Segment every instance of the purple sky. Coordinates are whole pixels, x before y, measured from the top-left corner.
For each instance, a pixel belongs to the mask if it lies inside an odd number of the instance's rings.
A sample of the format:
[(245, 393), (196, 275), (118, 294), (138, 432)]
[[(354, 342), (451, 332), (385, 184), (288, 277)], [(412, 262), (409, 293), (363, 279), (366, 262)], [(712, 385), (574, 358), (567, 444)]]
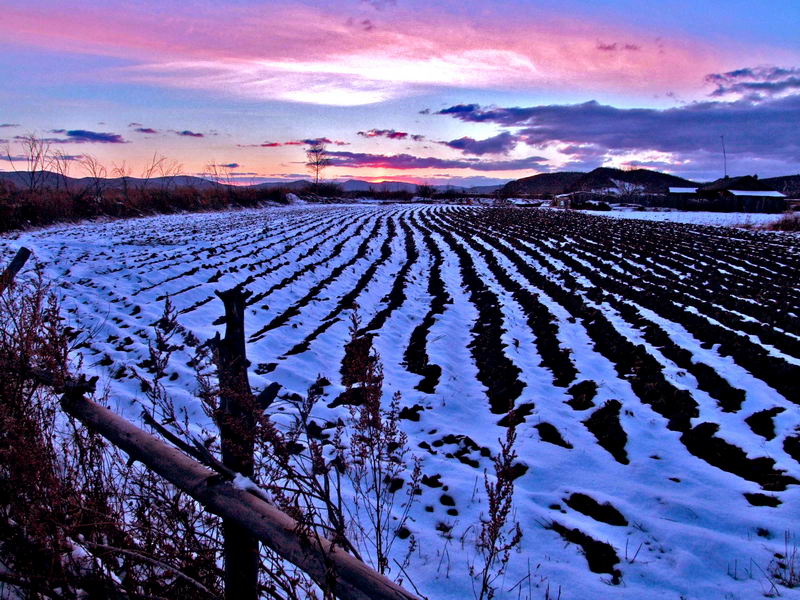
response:
[[(0, 0), (0, 143), (13, 158), (20, 153), (17, 137), (33, 133), (73, 157), (91, 153), (112, 171), (115, 166), (137, 174), (157, 152), (179, 162), (190, 175), (209, 171), (208, 165), (222, 165), (243, 182), (306, 176), (304, 145), (310, 139), (326, 139), (333, 159), (324, 177), (464, 184), (493, 183), (553, 170), (587, 170), (599, 166), (655, 168), (696, 179), (711, 179), (722, 175), (721, 136), (725, 136), (730, 173), (770, 175), (800, 173), (800, 4), (796, 0), (696, 2), (669, 0), (648, 4), (632, 0), (513, 0), (500, 3), (470, 1), (352, 0), (337, 2), (176, 2), (172, 0), (125, 2), (31, 0), (25, 3)], [(0, 170), (20, 166), (0, 160)], [(72, 175), (81, 175), (77, 160)]]

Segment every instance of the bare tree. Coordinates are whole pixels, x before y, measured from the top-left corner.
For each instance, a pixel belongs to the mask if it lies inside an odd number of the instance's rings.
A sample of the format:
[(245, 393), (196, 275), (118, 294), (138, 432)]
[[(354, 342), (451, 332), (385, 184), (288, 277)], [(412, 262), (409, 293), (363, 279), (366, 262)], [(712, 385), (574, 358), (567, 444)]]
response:
[(325, 143), (319, 140), (317, 140), (310, 144), (306, 151), (307, 161), (307, 166), (311, 172), (314, 178), (314, 186), (316, 189), (319, 185), (319, 180), (324, 169), (332, 163)]
[(86, 195), (89, 191), (89, 186), (85, 185), (80, 185), (77, 180), (71, 180), (69, 175), (73, 162), (82, 160), (82, 156), (76, 156), (68, 155), (61, 150), (56, 150), (51, 154), (50, 169), (58, 176), (56, 179), (56, 190), (60, 190), (62, 185), (64, 190), (70, 199), (74, 202), (80, 202)]
[(234, 185), (231, 169), (213, 162), (205, 166), (204, 178), (208, 179), (216, 184), (213, 189), (217, 202), (223, 204), (232, 199), (232, 186)]
[(229, 186), (234, 185), (233, 176), (233, 172), (231, 168), (225, 165), (216, 164), (212, 162), (205, 166), (204, 176), (220, 186)]
[(165, 156), (162, 161), (158, 164), (158, 176), (160, 179), (160, 191), (165, 194), (168, 190), (175, 185), (175, 179), (183, 173), (183, 164), (173, 159), (167, 159)]
[(93, 199), (97, 201), (102, 198), (104, 186), (104, 182), (107, 172), (105, 167), (95, 156), (88, 154), (84, 154), (80, 160), (80, 164), (82, 168), (87, 174), (90, 180), (90, 184), (93, 194)]
[(121, 188), (125, 202), (129, 204), (130, 198), (130, 187), (131, 167), (123, 160), (120, 164), (112, 163), (112, 172), (113, 176), (120, 179)]
[(635, 183), (619, 180), (612, 180), (615, 186), (611, 190), (618, 198), (621, 202), (632, 202), (636, 200), (638, 196), (642, 195), (644, 192), (644, 187)]
[[(50, 143), (31, 133), (19, 138), (22, 153), (18, 155), (12, 155), (10, 146), (6, 145), (4, 151), (6, 158), (14, 171), (30, 192), (38, 191), (43, 185), (52, 159), (50, 151)], [(14, 162), (21, 162), (25, 164), (25, 169), (21, 171), (16, 168)]]
[(61, 150), (55, 150), (50, 157), (50, 164), (49, 168), (59, 176), (56, 179), (56, 190), (60, 189), (63, 183), (64, 190), (69, 190), (68, 180), (71, 163), (74, 157), (68, 155)]
[(148, 185), (149, 185), (151, 179), (159, 174), (163, 168), (164, 164), (167, 160), (166, 156), (154, 153), (150, 161), (143, 167), (140, 179), (139, 191), (144, 194)]
[(420, 197), (427, 198), (431, 198), (435, 194), (436, 190), (434, 187), (428, 184), (421, 184), (417, 186), (416, 191), (416, 195)]

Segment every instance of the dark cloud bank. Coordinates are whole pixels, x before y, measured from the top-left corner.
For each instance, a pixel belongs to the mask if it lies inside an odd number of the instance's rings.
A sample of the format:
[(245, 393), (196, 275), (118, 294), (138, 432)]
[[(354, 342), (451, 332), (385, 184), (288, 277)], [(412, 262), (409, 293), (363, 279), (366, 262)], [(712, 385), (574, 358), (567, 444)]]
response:
[[(50, 143), (102, 143), (111, 144), (128, 143), (120, 134), (104, 132), (97, 132), (85, 130), (74, 130), (56, 129), (49, 131), (52, 133), (66, 135), (66, 138), (47, 138), (43, 141)], [(17, 139), (21, 139), (25, 136), (17, 136)]]
[[(543, 105), (524, 107), (488, 107), (475, 104), (454, 105), (436, 112), (465, 122), (494, 124), (509, 130), (483, 141), (465, 138), (444, 143), (448, 146), (472, 154), (505, 153), (518, 142), (538, 147), (567, 144), (561, 150), (575, 159), (572, 168), (598, 166), (607, 156), (629, 152), (661, 151), (673, 154), (679, 164), (651, 162), (640, 165), (699, 175), (718, 167), (722, 135), (729, 155), (742, 172), (800, 172), (800, 137), (797, 133), (800, 122), (800, 68), (758, 67), (708, 75), (705, 80), (716, 87), (710, 94), (714, 99), (666, 109), (618, 108), (593, 101), (570, 105)], [(717, 99), (732, 95), (739, 97), (726, 100)]]
[(475, 158), (457, 159), (443, 159), (432, 157), (420, 157), (408, 154), (389, 155), (335, 151), (328, 152), (332, 165), (346, 167), (357, 167), (389, 168), (402, 170), (432, 168), (453, 169), (472, 169), (482, 171), (517, 170), (526, 170), (541, 169), (546, 158), (536, 156), (513, 160), (498, 160), (488, 161)]

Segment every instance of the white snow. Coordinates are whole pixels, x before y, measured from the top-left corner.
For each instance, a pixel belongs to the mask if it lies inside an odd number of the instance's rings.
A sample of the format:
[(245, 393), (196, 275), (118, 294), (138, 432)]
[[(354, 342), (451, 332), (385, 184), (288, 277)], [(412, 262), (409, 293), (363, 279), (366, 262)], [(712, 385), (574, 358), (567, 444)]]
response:
[(656, 210), (637, 211), (628, 209), (617, 209), (609, 211), (580, 211), (586, 213), (604, 217), (621, 218), (654, 221), (661, 221), (699, 225), (709, 225), (735, 227), (762, 226), (775, 222), (782, 218), (783, 214), (718, 212), (696, 211)]
[[(477, 313), (463, 285), (456, 255), (439, 233), (430, 236), (443, 258), (441, 275), (452, 301), (429, 330), (427, 353), (443, 372), (433, 395), (413, 389), (421, 378), (407, 371), (403, 356), (411, 335), (430, 307), (427, 283), (433, 260), (424, 243), (420, 214), (436, 221), (447, 211), (471, 210), (456, 207), (407, 205), (297, 205), (287, 207), (205, 214), (163, 216), (98, 224), (64, 225), (0, 239), (0, 260), (5, 261), (18, 246), (29, 246), (60, 290), (68, 323), (90, 335), (81, 354), (85, 367), (109, 386), (115, 409), (136, 420), (147, 400), (129, 370), (145, 358), (167, 294), (179, 312), (178, 322), (202, 342), (222, 329), (212, 324), (223, 312), (214, 292), (247, 280), (254, 295), (266, 294), (245, 310), (252, 384), (257, 390), (277, 380), (286, 392), (304, 393), (320, 374), (330, 379), (325, 405), (343, 389), (339, 373), (352, 309), (344, 308), (303, 353), (287, 353), (313, 331), (377, 259), (391, 219), (398, 227), (389, 255), (356, 299), (362, 325), (387, 305), (387, 293), (406, 258), (401, 220), (411, 228), (420, 259), (409, 270), (405, 301), (375, 334), (374, 345), (384, 360), (385, 399), (401, 389), (404, 406), (423, 405), (419, 421), (402, 421), (427, 476), (439, 474), (446, 488), (424, 487), (408, 524), (418, 544), (408, 569), (416, 586), (432, 599), (472, 598), (467, 566), (475, 557), (474, 543), (480, 516), (485, 513), (484, 470), (492, 471), (491, 459), (472, 452), (477, 468), (454, 459), (455, 445), (439, 442), (448, 434), (467, 436), (494, 454), (505, 431), (490, 410), (469, 346)], [(545, 590), (564, 599), (752, 599), (772, 590), (765, 575), (775, 553), (783, 551), (783, 532), (795, 530), (800, 504), (800, 485), (780, 493), (780, 507), (752, 507), (741, 494), (761, 491), (757, 484), (720, 470), (689, 454), (665, 419), (639, 400), (630, 385), (596, 349), (585, 329), (558, 302), (527, 281), (507, 258), (497, 253), (499, 267), (535, 295), (556, 316), (558, 342), (570, 349), (578, 374), (575, 381), (592, 380), (598, 383), (597, 407), (612, 399), (622, 402), (621, 423), (627, 434), (630, 465), (619, 464), (582, 424), (591, 412), (570, 409), (566, 389), (553, 387), (517, 301), (496, 282), (481, 254), (461, 240), (482, 280), (495, 292), (504, 320), (507, 355), (521, 369), (526, 388), (517, 402), (534, 402), (535, 411), (519, 428), (518, 452), (529, 471), (516, 481), (515, 514), (524, 532), (521, 550), (513, 554), (497, 598), (545, 599)], [(720, 436), (744, 448), (750, 457), (769, 456), (790, 475), (800, 478), (800, 467), (779, 445), (754, 434), (741, 420), (754, 411), (778, 405), (786, 409), (775, 422), (787, 433), (800, 425), (797, 406), (714, 349), (705, 348), (684, 328), (638, 306), (641, 316), (664, 328), (670, 338), (748, 393), (742, 412), (723, 415), (712, 399), (654, 348), (650, 348), (672, 382), (690, 391), (700, 405), (700, 419), (720, 423)], [(179, 343), (163, 382), (200, 437), (212, 428), (195, 392), (192, 347)], [(591, 572), (580, 549), (543, 526), (553, 520), (615, 547), (623, 583), (610, 586), (610, 576)], [(781, 215), (610, 211), (598, 216), (718, 225), (764, 224)], [(569, 508), (563, 500), (576, 491), (613, 505), (627, 518), (628, 526), (612, 526)], [(364, 254), (323, 287), (283, 325), (261, 335), (253, 335), (350, 259), (378, 222)], [(534, 426), (542, 421), (553, 425), (574, 448), (568, 449), (542, 441)], [(640, 334), (613, 311), (602, 308), (617, 330), (636, 343), (643, 343)], [(545, 265), (530, 265), (556, 283), (565, 263), (546, 257)], [(525, 244), (533, 253), (552, 246), (569, 250), (570, 243), (546, 238)], [(448, 515), (439, 500), (444, 492), (455, 498), (457, 515)], [(320, 405), (314, 418), (334, 419), (343, 411)], [(239, 475), (232, 484), (240, 489), (261, 491), (252, 480)], [(633, 256), (613, 270), (644, 266)], [(577, 250), (571, 254), (584, 268), (592, 265)], [(783, 597), (800, 597), (800, 592), (780, 586)], [(586, 277), (578, 277), (581, 294), (592, 285)], [(398, 542), (396, 559), (402, 561), (406, 548)], [(776, 353), (796, 365), (800, 358)], [(120, 379), (114, 377), (122, 366), (129, 372)], [(495, 251), (474, 237), (477, 247)]]

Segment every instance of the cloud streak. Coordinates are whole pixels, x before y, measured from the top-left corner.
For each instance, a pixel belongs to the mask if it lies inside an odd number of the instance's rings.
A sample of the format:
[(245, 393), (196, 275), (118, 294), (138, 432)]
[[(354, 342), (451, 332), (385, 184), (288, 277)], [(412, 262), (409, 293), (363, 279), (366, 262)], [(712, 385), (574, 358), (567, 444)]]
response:
[(175, 131), (176, 135), (183, 137), (203, 138), (205, 135), (204, 133), (196, 132), (189, 130), (183, 130), (181, 131)]
[(300, 146), (313, 145), (320, 143), (327, 145), (342, 146), (350, 145), (349, 143), (341, 140), (333, 140), (327, 137), (320, 137), (318, 138), (308, 138), (300, 140), (294, 140), (278, 142), (270, 141), (266, 141), (260, 144), (239, 144), (238, 147), (252, 147), (273, 148), (285, 146)]
[(716, 89), (711, 93), (711, 97), (722, 97), (734, 94), (756, 99), (773, 96), (789, 92), (793, 93), (800, 92), (800, 68), (786, 68), (774, 66), (761, 66), (750, 68), (744, 68), (722, 73), (708, 74), (705, 79), (708, 83), (715, 85)]
[(414, 141), (421, 141), (425, 139), (423, 135), (414, 134), (410, 134), (407, 132), (401, 131), (397, 131), (393, 129), (371, 129), (367, 131), (358, 131), (357, 135), (368, 138), (382, 137), (390, 139), (401, 140), (410, 139)]
[[(69, 143), (81, 144), (86, 143), (115, 144), (122, 144), (129, 143), (120, 134), (105, 132), (97, 132), (86, 130), (76, 130), (54, 129), (49, 133), (60, 134), (65, 134), (66, 138), (43, 138), (41, 141), (48, 143), (64, 144)], [(15, 139), (20, 141), (28, 139), (28, 136), (15, 136)]]
[[(27, 155), (16, 155), (0, 154), (0, 160), (8, 162), (21, 162), (28, 163), (31, 161), (31, 157)], [(59, 154), (58, 158), (61, 160), (70, 161), (76, 161), (80, 160), (85, 157), (82, 155), (77, 155)]]
[(440, 143), (451, 148), (459, 150), (466, 154), (478, 155), (491, 154), (507, 154), (516, 147), (519, 137), (509, 132), (503, 132), (495, 136), (481, 140), (477, 140), (470, 137), (464, 137), (457, 139)]
[(615, 42), (613, 43), (606, 43), (598, 41), (596, 45), (596, 49), (600, 51), (607, 52), (630, 51), (637, 51), (641, 50), (641, 46), (635, 44), (627, 43), (624, 44)]
[(406, 154), (385, 155), (381, 154), (358, 153), (339, 151), (330, 151), (331, 166), (358, 168), (376, 168), (404, 170), (439, 168), (444, 169), (469, 169), (479, 171), (505, 171), (530, 170), (541, 168), (547, 159), (538, 155), (520, 159), (488, 161), (477, 159), (445, 159), (434, 157), (422, 157)]

